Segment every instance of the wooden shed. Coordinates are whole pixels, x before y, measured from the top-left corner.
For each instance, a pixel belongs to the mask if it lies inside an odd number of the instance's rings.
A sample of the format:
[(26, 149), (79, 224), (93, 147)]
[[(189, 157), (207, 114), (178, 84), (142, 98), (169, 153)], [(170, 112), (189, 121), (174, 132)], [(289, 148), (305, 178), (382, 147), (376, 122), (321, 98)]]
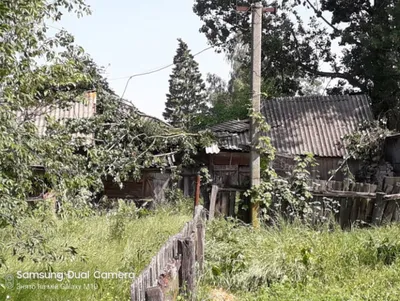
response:
[[(321, 96), (287, 97), (263, 100), (261, 111), (271, 129), (267, 134), (276, 150), (276, 158), (272, 165), (278, 173), (283, 176), (295, 166), (294, 157), (313, 153), (318, 165), (311, 171), (314, 178), (325, 180), (329, 179), (332, 171), (337, 169), (346, 155), (346, 151), (342, 143), (342, 137), (355, 131), (362, 122), (374, 120), (368, 97), (363, 95), (342, 95), (340, 96)], [(249, 186), (249, 173), (250, 129), (249, 120), (233, 120), (212, 127), (211, 130), (217, 138), (217, 143), (206, 148), (205, 152), (208, 157), (210, 171), (212, 172), (214, 182), (221, 187), (242, 187)], [(355, 173), (359, 167), (359, 162), (350, 160), (348, 163), (351, 171)], [(339, 170), (332, 179), (342, 181), (344, 176)]]
[(147, 169), (142, 171), (142, 178), (138, 181), (132, 179), (127, 181), (123, 181), (123, 186), (121, 187), (110, 179), (104, 181), (104, 193), (108, 198), (115, 199), (149, 200), (149, 199), (153, 200), (157, 202), (163, 202), (165, 199), (165, 191), (169, 184), (171, 179), (170, 174), (170, 170), (166, 170), (165, 172), (161, 172), (160, 169)]
[[(313, 172), (315, 177), (324, 180), (330, 178), (330, 171), (337, 169), (341, 160), (345, 157), (346, 151), (342, 143), (342, 137), (355, 131), (360, 123), (367, 121), (372, 121), (373, 117), (368, 97), (361, 95), (341, 95), (339, 96), (315, 96), (278, 98), (262, 101), (262, 113), (271, 128), (267, 134), (276, 150), (276, 159), (273, 165), (278, 172), (283, 173), (293, 167), (295, 157), (310, 153), (314, 154), (318, 165)], [(234, 158), (241, 157), (240, 165), (248, 166), (249, 160), (243, 154), (239, 155), (236, 153), (249, 153), (250, 143), (249, 120), (236, 120), (223, 123), (211, 128), (218, 140), (217, 144), (206, 148), (206, 153), (210, 155), (210, 161), (216, 165), (225, 164), (230, 164), (231, 153)], [(358, 161), (349, 161), (350, 169), (356, 171), (358, 167)], [(335, 175), (335, 180), (342, 180), (344, 175), (339, 172)]]
[[(157, 201), (163, 201), (165, 197), (164, 192), (170, 181), (170, 171), (175, 163), (175, 156), (171, 154), (167, 156), (169, 166), (163, 169), (157, 168), (150, 168), (142, 171), (142, 177), (138, 182), (132, 179), (124, 182), (122, 187), (119, 186), (110, 179), (103, 180), (104, 188), (103, 195), (113, 199), (119, 198), (122, 199), (153, 199)], [(102, 114), (101, 110), (98, 109), (97, 96), (95, 91), (90, 91), (86, 93), (86, 100), (82, 102), (72, 102), (69, 106), (51, 105), (37, 105), (29, 109), (22, 111), (17, 114), (18, 118), (22, 120), (33, 120), (39, 135), (46, 135), (47, 127), (47, 122), (46, 115), (61, 122), (64, 122), (69, 119), (80, 119), (91, 118), (97, 114)], [(127, 111), (131, 110), (136, 112), (146, 122), (153, 122), (162, 124), (164, 126), (171, 127), (170, 125), (155, 117), (150, 116), (138, 111), (135, 106), (125, 100), (121, 100), (120, 105), (123, 110)], [(31, 165), (37, 174), (43, 173), (44, 169), (38, 162)], [(91, 135), (75, 135), (72, 137), (82, 136), (86, 138), (88, 144), (96, 143)], [(45, 192), (35, 191), (35, 196)]]

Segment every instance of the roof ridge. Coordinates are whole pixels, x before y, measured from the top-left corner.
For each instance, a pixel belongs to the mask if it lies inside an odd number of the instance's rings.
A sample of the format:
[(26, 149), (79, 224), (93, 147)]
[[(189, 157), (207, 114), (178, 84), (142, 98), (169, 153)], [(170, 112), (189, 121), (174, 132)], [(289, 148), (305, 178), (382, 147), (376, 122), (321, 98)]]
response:
[(302, 101), (323, 101), (330, 102), (328, 101), (337, 102), (344, 101), (356, 98), (362, 98), (369, 99), (369, 96), (366, 94), (354, 94), (352, 95), (348, 94), (346, 95), (318, 95), (296, 96), (285, 96), (270, 98), (262, 98), (262, 102), (275, 101), (297, 101), (295, 102)]

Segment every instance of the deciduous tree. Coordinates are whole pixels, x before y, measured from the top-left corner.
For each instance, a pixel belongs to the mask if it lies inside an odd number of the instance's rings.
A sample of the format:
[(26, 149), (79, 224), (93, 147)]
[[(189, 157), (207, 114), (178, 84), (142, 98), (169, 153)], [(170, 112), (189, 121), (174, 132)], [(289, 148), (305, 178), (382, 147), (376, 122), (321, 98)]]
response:
[[(340, 1), (322, 0), (318, 2), (307, 0), (284, 0), (277, 3), (262, 1), (265, 6), (275, 5), (279, 12), (275, 15), (267, 14), (263, 16), (263, 30), (262, 53), (263, 63), (262, 74), (263, 78), (276, 78), (274, 85), (283, 93), (300, 91), (300, 79), (308, 76), (312, 78), (319, 77), (337, 79), (338, 86), (328, 92), (333, 93), (349, 93), (360, 92), (370, 95), (375, 115), (389, 117), (389, 127), (400, 129), (400, 99), (400, 39), (400, 4), (397, 0), (377, 1), (362, 0), (358, 1)], [(240, 31), (244, 45), (250, 45), (251, 38), (250, 21), (250, 11), (246, 13), (236, 13), (235, 5), (250, 5), (250, 1), (241, 1), (233, 2), (229, 0), (195, 0), (194, 11), (204, 23), (201, 29), (211, 44), (228, 53), (232, 53), (237, 43), (237, 35)]]

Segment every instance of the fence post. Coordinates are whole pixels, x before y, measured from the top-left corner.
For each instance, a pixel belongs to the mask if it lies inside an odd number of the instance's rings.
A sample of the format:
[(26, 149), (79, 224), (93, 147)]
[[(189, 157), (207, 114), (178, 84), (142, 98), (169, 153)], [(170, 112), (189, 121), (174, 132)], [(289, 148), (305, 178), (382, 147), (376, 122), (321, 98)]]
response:
[(215, 212), (216, 200), (219, 188), (217, 185), (212, 185), (211, 197), (210, 202), (209, 214), (209, 218), (211, 221), (214, 217)]
[(205, 228), (204, 221), (201, 216), (199, 219), (199, 221), (197, 224), (197, 250), (196, 248), (197, 256), (197, 260), (200, 272), (203, 271), (204, 255), (205, 235)]
[(178, 249), (180, 254), (182, 254), (182, 259), (181, 266), (179, 274), (179, 280), (181, 292), (184, 295), (188, 296), (190, 299), (193, 298), (194, 293), (195, 279), (195, 244), (193, 236), (191, 236), (186, 238), (178, 240)]
[(196, 188), (194, 202), (194, 217), (196, 213), (196, 208), (199, 204), (200, 194), (200, 186), (201, 178), (199, 174), (198, 174), (196, 178)]
[(381, 224), (383, 214), (386, 202), (385, 202), (383, 198), (385, 194), (386, 193), (381, 192), (377, 192), (376, 195), (375, 205), (374, 208), (372, 218), (372, 224), (377, 226)]
[(157, 287), (147, 288), (145, 294), (146, 301), (162, 301), (164, 300), (164, 296), (162, 290), (159, 286), (155, 286)]

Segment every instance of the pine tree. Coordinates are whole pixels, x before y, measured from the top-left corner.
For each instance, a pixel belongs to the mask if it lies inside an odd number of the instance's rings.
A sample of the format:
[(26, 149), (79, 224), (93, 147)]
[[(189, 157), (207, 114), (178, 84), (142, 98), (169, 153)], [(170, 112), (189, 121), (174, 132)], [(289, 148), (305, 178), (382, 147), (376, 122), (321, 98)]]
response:
[(175, 65), (169, 79), (169, 92), (167, 95), (166, 108), (163, 114), (164, 118), (174, 126), (182, 128), (190, 131), (194, 131), (201, 128), (200, 115), (207, 109), (206, 102), (205, 84), (203, 81), (199, 70), (198, 65), (190, 51), (187, 44), (180, 39), (178, 39), (179, 43), (178, 49), (173, 61)]

